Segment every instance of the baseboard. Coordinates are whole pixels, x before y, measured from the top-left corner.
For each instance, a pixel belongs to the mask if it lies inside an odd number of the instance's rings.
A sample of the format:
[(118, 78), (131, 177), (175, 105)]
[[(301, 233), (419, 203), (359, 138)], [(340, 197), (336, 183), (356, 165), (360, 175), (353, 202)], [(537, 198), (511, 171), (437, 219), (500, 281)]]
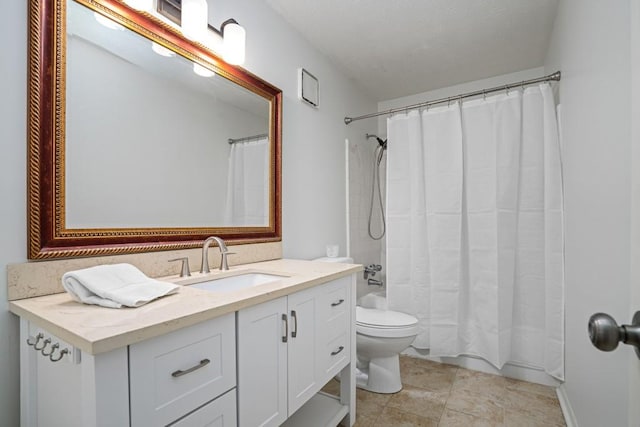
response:
[(564, 416), (567, 427), (578, 427), (577, 420), (572, 408), (564, 385), (562, 385), (556, 388), (556, 393)]

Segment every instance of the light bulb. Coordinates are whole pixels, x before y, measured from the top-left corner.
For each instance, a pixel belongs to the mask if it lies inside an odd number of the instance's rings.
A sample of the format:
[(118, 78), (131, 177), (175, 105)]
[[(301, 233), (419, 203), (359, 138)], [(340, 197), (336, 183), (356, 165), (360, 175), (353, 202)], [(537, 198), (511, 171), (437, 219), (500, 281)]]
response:
[(117, 30), (124, 30), (123, 26), (107, 17), (96, 12), (94, 12), (94, 17), (98, 23), (99, 22), (102, 25), (110, 29)]
[(182, 0), (181, 9), (181, 25), (183, 36), (195, 41), (203, 41), (206, 36), (208, 28), (208, 8), (206, 0)]
[(124, 0), (125, 3), (131, 7), (138, 10), (143, 11), (147, 11), (152, 9), (153, 7), (153, 0)]
[(195, 63), (193, 65), (193, 69), (194, 73), (200, 76), (205, 77), (211, 77), (215, 75), (215, 73), (214, 72), (199, 64)]
[(245, 47), (246, 33), (243, 27), (236, 23), (229, 23), (224, 26), (223, 47), (223, 56), (225, 61), (230, 64), (237, 65), (243, 64), (245, 60)]
[(175, 55), (175, 53), (169, 49), (157, 43), (153, 42), (152, 45), (152, 50), (159, 55), (166, 57), (171, 57)]

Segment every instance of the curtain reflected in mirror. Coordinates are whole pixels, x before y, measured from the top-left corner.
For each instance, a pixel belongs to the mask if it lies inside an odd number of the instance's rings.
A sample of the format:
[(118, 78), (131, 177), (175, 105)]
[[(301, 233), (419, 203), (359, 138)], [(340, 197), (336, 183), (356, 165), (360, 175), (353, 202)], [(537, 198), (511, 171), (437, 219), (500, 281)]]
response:
[(268, 163), (269, 143), (267, 135), (260, 135), (255, 138), (245, 138), (232, 142), (229, 157), (229, 167), (226, 206), (225, 223), (237, 226), (245, 226), (255, 224), (261, 224), (268, 221), (268, 177), (269, 167)]

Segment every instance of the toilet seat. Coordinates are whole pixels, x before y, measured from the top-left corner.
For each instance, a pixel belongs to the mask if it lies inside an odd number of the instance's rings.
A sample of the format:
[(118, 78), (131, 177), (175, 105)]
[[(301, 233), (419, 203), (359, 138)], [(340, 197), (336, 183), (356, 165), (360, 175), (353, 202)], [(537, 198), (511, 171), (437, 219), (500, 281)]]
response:
[(410, 315), (404, 313), (386, 310), (367, 308), (356, 306), (356, 332), (373, 337), (392, 338), (399, 338), (412, 336), (418, 334), (418, 322), (416, 318)]

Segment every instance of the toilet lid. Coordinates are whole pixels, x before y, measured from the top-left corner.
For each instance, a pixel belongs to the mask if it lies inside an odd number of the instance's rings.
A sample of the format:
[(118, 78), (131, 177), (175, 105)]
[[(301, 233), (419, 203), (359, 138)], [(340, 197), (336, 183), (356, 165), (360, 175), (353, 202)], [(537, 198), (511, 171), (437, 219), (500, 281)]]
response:
[(362, 325), (379, 328), (398, 328), (412, 326), (417, 323), (417, 319), (410, 315), (400, 312), (361, 307), (357, 305), (356, 310), (356, 323)]

